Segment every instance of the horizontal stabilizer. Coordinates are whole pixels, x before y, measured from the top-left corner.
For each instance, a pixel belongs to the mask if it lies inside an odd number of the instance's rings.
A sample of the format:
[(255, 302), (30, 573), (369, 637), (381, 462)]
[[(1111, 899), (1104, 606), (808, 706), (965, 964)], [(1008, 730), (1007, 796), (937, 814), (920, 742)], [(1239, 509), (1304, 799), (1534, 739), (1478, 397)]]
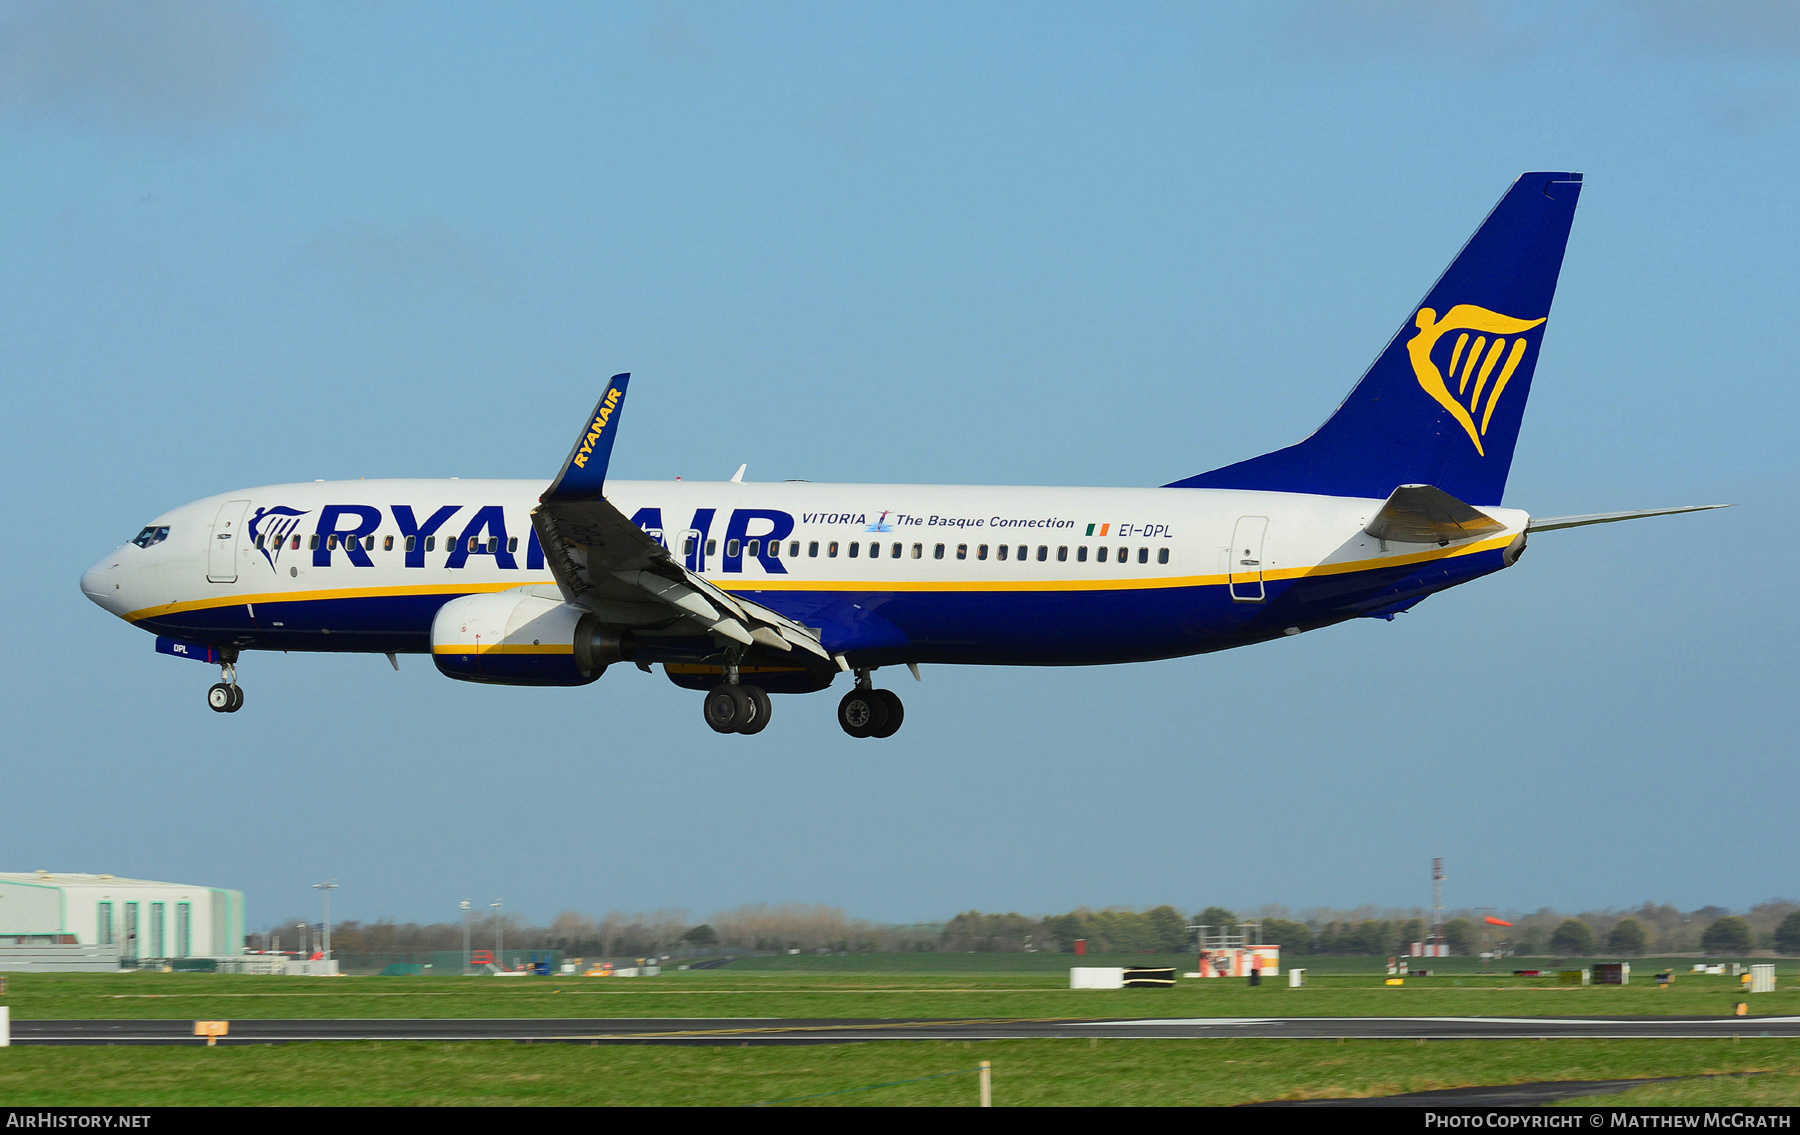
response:
[(1505, 530), (1505, 525), (1480, 510), (1435, 487), (1428, 485), (1404, 485), (1395, 489), (1379, 512), (1364, 528), (1368, 533), (1383, 541), (1445, 545), (1454, 542), (1492, 535)]
[(1533, 519), (1528, 528), (1529, 532), (1547, 531), (1616, 522), (1646, 517), (1693, 512), (1732, 507), (1728, 504), (1688, 506)]

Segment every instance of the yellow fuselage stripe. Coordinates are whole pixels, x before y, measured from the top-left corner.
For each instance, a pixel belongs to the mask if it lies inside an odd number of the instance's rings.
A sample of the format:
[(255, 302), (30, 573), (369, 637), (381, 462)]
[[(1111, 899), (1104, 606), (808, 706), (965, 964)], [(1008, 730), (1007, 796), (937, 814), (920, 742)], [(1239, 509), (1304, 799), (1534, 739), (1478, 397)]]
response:
[(574, 652), (572, 644), (494, 644), (434, 644), (432, 653), (445, 655), (488, 654), (553, 655), (570, 655)]

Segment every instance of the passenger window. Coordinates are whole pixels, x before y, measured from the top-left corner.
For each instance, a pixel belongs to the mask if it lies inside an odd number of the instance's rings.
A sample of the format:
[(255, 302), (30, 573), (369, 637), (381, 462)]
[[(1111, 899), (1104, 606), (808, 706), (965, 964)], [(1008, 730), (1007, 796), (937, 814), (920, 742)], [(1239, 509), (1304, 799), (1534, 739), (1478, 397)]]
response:
[(1037, 549), (1037, 560), (1040, 562), (1046, 562), (1048, 554), (1048, 547), (1040, 545)]
[(518, 544), (518, 537), (509, 537), (507, 550), (509, 554), (516, 553)]
[(849, 543), (848, 554), (848, 558), (858, 558), (860, 546), (860, 541), (853, 541)]
[(292, 550), (299, 550), (301, 543), (301, 537), (297, 535), (292, 538), (292, 542), (291, 546)]
[(788, 554), (789, 558), (798, 558), (800, 554), (800, 544), (797, 540), (789, 543)]
[(365, 550), (373, 550), (375, 542), (375, 537), (371, 535), (365, 538), (364, 543)]
[(981, 561), (987, 560), (989, 555), (989, 545), (982, 544), (978, 546), (977, 559)]
[(1108, 549), (1104, 546), (1096, 548), (1096, 562), (1105, 563), (1108, 557)]
[(1017, 558), (1021, 561), (1028, 559), (1028, 547), (1024, 545), (1020, 545), (1017, 549)]
[(1057, 558), (1058, 562), (1067, 562), (1069, 550), (1067, 546), (1059, 546), (1057, 553)]
[(752, 557), (756, 557), (760, 556), (761, 540), (750, 540), (746, 546), (746, 555)]
[(1129, 547), (1119, 547), (1117, 555), (1117, 562), (1124, 564), (1129, 562)]
[(1088, 548), (1085, 546), (1079, 546), (1076, 551), (1076, 558), (1078, 562), (1086, 562), (1088, 559)]
[(959, 560), (966, 560), (968, 552), (968, 546), (965, 544), (960, 544), (957, 546), (956, 557)]
[[(901, 558), (903, 549), (901, 543), (893, 543), (891, 550), (891, 557), (896, 559)], [(915, 545), (915, 554), (914, 558), (918, 558), (917, 545)]]
[(480, 543), (477, 537), (470, 537), (468, 541), (468, 552), (473, 553), (480, 551)]
[(1167, 547), (1159, 549), (1158, 555), (1158, 563), (1164, 565), (1170, 563), (1170, 551)]
[(741, 544), (738, 539), (729, 539), (726, 544), (726, 555), (729, 559), (740, 555)]
[(833, 541), (828, 544), (827, 551), (828, 558), (837, 558), (839, 551), (839, 542)]
[(327, 536), (326, 549), (329, 551), (335, 550), (337, 546), (337, 534), (332, 534)]
[(880, 558), (881, 552), (881, 546), (879, 542), (871, 542), (869, 553), (869, 557), (873, 559)]
[(1000, 544), (997, 548), (997, 559), (1003, 561), (1007, 560), (1009, 552), (1009, 546)]
[(384, 537), (383, 548), (384, 551), (392, 551), (394, 544), (394, 537), (391, 535)]
[(405, 537), (404, 546), (404, 550), (408, 552), (414, 551), (416, 547), (416, 535), (409, 535)]
[(808, 556), (815, 558), (819, 555), (820, 545), (818, 541), (811, 541), (808, 545)]
[(425, 544), (425, 550), (428, 552), (435, 550), (436, 542), (435, 536), (427, 536)]
[(705, 553), (708, 558), (715, 556), (717, 551), (717, 539), (708, 539), (706, 542)]
[(682, 555), (685, 557), (692, 557), (695, 552), (697, 544), (697, 537), (689, 535), (684, 538), (682, 549)]
[(1149, 561), (1149, 549), (1146, 547), (1140, 547), (1138, 554), (1138, 562), (1141, 564), (1147, 564)]
[[(934, 546), (934, 559), (942, 560), (945, 557), (946, 545), (939, 543)], [(922, 551), (922, 545), (914, 544), (914, 558), (919, 558)]]

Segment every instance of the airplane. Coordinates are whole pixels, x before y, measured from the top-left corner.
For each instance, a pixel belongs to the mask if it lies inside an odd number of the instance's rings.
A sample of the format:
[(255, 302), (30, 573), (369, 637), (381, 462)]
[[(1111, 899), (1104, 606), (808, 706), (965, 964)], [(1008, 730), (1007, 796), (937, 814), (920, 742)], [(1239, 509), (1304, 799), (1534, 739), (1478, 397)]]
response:
[(929, 665), (1089, 665), (1168, 659), (1266, 642), (1359, 618), (1392, 619), (1434, 594), (1516, 564), (1533, 533), (1725, 506), (1709, 504), (1540, 519), (1501, 502), (1583, 179), (1579, 173), (1533, 172), (1518, 177), (1331, 417), (1299, 443), (1157, 487), (1091, 488), (838, 484), (719, 482), (607, 481), (630, 375), (614, 375), (550, 485), (518, 480), (366, 480), (276, 485), (227, 492), (167, 511), (82, 575), (81, 589), (102, 608), (155, 635), (157, 651), (221, 667), (207, 704), (225, 714), (244, 705), (235, 667), (247, 650), (347, 652), (428, 654), (444, 676), (468, 682), (530, 686), (584, 686), (623, 662), (703, 693), (703, 718), (716, 733), (757, 734), (771, 721), (771, 694), (821, 692), (846, 672), (854, 681), (837, 706), (840, 727), (853, 738), (893, 736), (905, 716), (898, 694), (873, 684), (877, 669)]

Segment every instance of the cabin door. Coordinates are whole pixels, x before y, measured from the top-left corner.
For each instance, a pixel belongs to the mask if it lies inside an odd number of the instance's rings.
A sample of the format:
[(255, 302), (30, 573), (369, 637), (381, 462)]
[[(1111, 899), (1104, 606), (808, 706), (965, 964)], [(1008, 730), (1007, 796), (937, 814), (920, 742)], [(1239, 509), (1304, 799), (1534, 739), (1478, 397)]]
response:
[(1236, 602), (1263, 602), (1266, 598), (1263, 579), (1263, 550), (1268, 518), (1257, 516), (1244, 516), (1237, 520), (1228, 557), (1228, 572), (1231, 597)]
[(207, 579), (211, 583), (234, 583), (237, 579), (237, 551), (243, 540), (242, 530), (244, 517), (250, 503), (247, 499), (224, 502), (217, 513), (209, 546)]

